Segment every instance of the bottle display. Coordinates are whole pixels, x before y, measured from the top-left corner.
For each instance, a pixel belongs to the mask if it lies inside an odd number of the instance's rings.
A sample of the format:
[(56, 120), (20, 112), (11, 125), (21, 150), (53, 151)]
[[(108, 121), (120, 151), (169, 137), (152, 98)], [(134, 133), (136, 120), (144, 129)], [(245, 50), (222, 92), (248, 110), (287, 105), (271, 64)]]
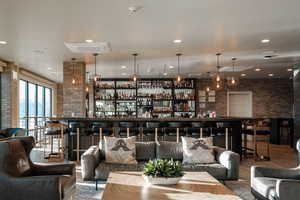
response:
[(193, 80), (188, 80), (186, 79), (179, 82), (175, 81), (174, 80), (174, 84), (175, 88), (192, 88), (194, 87)]
[(175, 92), (175, 98), (178, 99), (189, 100), (189, 99), (193, 100), (195, 98), (194, 91), (193, 89), (176, 89)]

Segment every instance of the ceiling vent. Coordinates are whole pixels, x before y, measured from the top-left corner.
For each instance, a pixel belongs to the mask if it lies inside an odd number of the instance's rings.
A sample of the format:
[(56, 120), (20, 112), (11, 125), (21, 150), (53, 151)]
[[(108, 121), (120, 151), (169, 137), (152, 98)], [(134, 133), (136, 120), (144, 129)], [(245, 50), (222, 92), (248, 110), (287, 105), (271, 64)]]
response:
[(111, 52), (111, 47), (109, 43), (107, 42), (95, 42), (93, 43), (65, 43), (65, 45), (71, 52), (76, 53), (95, 53), (102, 54)]

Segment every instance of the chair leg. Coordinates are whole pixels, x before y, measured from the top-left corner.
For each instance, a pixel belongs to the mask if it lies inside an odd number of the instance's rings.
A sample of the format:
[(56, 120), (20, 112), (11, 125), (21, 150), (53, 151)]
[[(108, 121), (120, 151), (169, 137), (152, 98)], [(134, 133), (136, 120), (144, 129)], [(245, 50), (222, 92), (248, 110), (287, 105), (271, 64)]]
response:
[(127, 139), (130, 135), (130, 130), (131, 129), (127, 128)]
[(176, 142), (179, 143), (179, 128), (176, 128)]
[(158, 142), (158, 135), (157, 131), (158, 131), (156, 127), (155, 130), (155, 142)]
[(203, 138), (203, 128), (200, 128), (200, 138)]
[(96, 191), (98, 191), (98, 181), (96, 179), (95, 183), (96, 187)]

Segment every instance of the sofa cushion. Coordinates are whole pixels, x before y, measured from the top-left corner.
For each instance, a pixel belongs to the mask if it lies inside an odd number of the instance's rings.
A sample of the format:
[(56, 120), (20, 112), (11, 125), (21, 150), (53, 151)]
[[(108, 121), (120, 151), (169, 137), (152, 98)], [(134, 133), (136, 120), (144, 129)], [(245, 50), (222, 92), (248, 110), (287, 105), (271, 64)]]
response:
[(183, 166), (183, 170), (186, 171), (206, 172), (207, 172), (214, 177), (219, 180), (226, 180), (227, 178), (227, 168), (222, 165), (218, 163), (215, 163), (211, 164), (184, 164)]
[(212, 147), (212, 137), (202, 138), (182, 137), (183, 155), (183, 163), (186, 164), (193, 164), (210, 163), (214, 163), (215, 161), (214, 149)]
[(183, 154), (182, 145), (181, 143), (174, 142), (160, 141), (162, 142), (157, 142), (156, 147), (156, 155), (157, 159), (169, 159), (180, 160), (180, 162), (183, 158)]
[(156, 143), (154, 142), (136, 142), (136, 160), (139, 161), (148, 161), (150, 159), (155, 159), (156, 157)]
[(105, 162), (109, 163), (128, 164), (137, 164), (136, 157), (136, 148), (135, 144), (136, 138), (134, 137), (125, 138), (107, 137), (105, 135), (104, 139), (105, 143)]
[(134, 165), (136, 164), (117, 164), (102, 162), (100, 162), (100, 163), (96, 169), (95, 170), (95, 179), (98, 180), (105, 180), (107, 179), (110, 172), (119, 171), (141, 171), (139, 170), (138, 169), (138, 164)]
[(276, 188), (276, 182), (280, 179), (265, 177), (255, 177), (252, 181), (251, 185), (253, 189), (264, 197), (271, 200), (275, 200), (280, 199), (277, 197)]

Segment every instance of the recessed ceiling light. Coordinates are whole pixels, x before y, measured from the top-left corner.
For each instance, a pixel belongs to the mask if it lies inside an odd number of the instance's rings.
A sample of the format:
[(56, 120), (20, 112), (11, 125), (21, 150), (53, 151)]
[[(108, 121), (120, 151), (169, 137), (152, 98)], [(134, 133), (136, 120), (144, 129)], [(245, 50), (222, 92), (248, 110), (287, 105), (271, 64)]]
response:
[(181, 40), (177, 39), (172, 42), (176, 43), (181, 43), (183, 41)]
[(268, 39), (265, 39), (261, 40), (261, 43), (269, 43), (271, 41)]
[(271, 73), (269, 74), (268, 75), (268, 76), (273, 77), (275, 75)]
[(292, 68), (288, 68), (287, 70), (288, 72), (292, 72), (294, 70)]
[(0, 41), (0, 44), (3, 44), (4, 45), (8, 43), (5, 41)]
[(255, 71), (258, 72), (262, 70), (260, 68), (256, 68)]
[(242, 73), (241, 76), (244, 77), (247, 75), (244, 73)]
[(167, 73), (165, 72), (162, 74), (165, 76), (167, 76)]
[(172, 69), (175, 67), (171, 65), (170, 64), (169, 68)]
[(90, 39), (86, 39), (88, 40), (84, 40), (88, 43), (92, 43), (94, 41)]
[(126, 69), (128, 67), (126, 66), (121, 66), (122, 69)]
[(123, 77), (124, 76), (128, 75), (126, 73), (122, 73)]
[(50, 67), (48, 67), (48, 70), (52, 70), (52, 68)]

